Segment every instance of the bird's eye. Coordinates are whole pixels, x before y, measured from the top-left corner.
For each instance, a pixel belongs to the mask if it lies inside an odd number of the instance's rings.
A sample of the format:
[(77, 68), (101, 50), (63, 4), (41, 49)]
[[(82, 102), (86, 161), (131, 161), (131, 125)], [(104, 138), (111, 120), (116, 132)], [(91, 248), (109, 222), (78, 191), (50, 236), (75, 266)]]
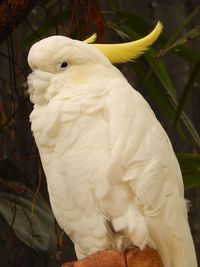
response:
[(61, 62), (63, 63), (59, 63), (56, 68), (58, 71), (59, 71), (66, 69), (68, 67), (68, 63), (66, 62)]
[(68, 65), (68, 63), (66, 62), (62, 62), (61, 64), (61, 68), (66, 68)]

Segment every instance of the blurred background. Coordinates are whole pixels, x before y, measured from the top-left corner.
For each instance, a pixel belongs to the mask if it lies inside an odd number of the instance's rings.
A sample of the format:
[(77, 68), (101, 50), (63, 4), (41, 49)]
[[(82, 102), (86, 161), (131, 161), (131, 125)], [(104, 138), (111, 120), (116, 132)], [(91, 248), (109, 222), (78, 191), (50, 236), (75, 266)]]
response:
[(98, 42), (114, 43), (134, 40), (143, 36), (150, 32), (159, 19), (164, 25), (164, 30), (156, 44), (135, 62), (124, 64), (118, 66), (133, 86), (147, 99), (170, 138), (181, 166), (184, 180), (186, 198), (191, 201), (189, 219), (198, 257), (200, 261), (200, 155), (200, 38), (200, 2), (196, 0), (184, 1), (175, 0), (171, 1), (151, 0), (81, 0), (67, 1), (57, 0), (31, 1), (15, 0), (11, 1), (1, 0), (0, 5), (0, 168), (0, 267), (55, 267), (60, 266), (63, 262), (75, 259), (73, 246), (68, 238), (59, 228), (54, 218), (50, 207), (45, 177), (43, 172), (38, 153), (30, 128), (29, 115), (32, 109), (32, 105), (29, 100), (26, 79), (30, 71), (27, 62), (27, 54), (32, 44), (45, 37), (58, 34), (68, 36), (80, 40), (84, 40), (95, 32), (98, 34)]

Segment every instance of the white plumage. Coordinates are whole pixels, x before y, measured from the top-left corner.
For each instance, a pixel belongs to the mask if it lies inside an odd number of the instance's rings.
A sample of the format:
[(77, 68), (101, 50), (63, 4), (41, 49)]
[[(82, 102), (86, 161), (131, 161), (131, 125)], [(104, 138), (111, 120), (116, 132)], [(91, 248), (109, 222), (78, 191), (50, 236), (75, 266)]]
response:
[(146, 246), (155, 247), (159, 252), (165, 267), (197, 267), (193, 243), (187, 219), (187, 213), (181, 172), (170, 142), (164, 130), (157, 120), (149, 105), (139, 93), (131, 87), (125, 78), (100, 51), (88, 44), (60, 36), (52, 36), (37, 43), (31, 48), (28, 59), (29, 64), (33, 71), (28, 78), (30, 97), (34, 104), (34, 108), (30, 116), (34, 135), (40, 154), (47, 181), (52, 209), (59, 224), (74, 242), (76, 253), (79, 259), (103, 249), (115, 249), (122, 250), (131, 245), (136, 245), (142, 249)]

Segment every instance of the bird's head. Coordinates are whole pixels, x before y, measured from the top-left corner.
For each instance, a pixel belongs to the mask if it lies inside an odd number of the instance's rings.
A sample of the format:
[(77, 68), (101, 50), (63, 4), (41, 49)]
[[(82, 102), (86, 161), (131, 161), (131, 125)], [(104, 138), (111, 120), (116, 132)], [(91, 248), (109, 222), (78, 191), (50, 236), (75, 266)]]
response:
[(33, 72), (29, 75), (28, 80), (30, 98), (32, 102), (42, 104), (46, 103), (59, 91), (63, 89), (68, 90), (77, 87), (91, 79), (95, 72), (100, 74), (99, 68), (101, 68), (101, 73), (103, 68), (108, 68), (113, 66), (108, 59), (99, 50), (92, 47), (85, 42), (75, 40), (62, 36), (52, 36), (35, 43), (31, 48), (28, 57), (28, 63)]
[(88, 45), (87, 43), (76, 40), (71, 39), (63, 36), (53, 36), (43, 39), (32, 46), (29, 53), (28, 57), (28, 61), (29, 65), (33, 71), (38, 70), (55, 74), (60, 73), (68, 68), (75, 66), (87, 65), (93, 63), (97, 64), (98, 63), (107, 65), (110, 64), (109, 60), (98, 50)]
[[(150, 34), (143, 38), (136, 41), (120, 44), (93, 44), (95, 36), (92, 37), (82, 42), (62, 36), (53, 36), (43, 39), (32, 46), (29, 52), (28, 59), (29, 65), (33, 72), (29, 75), (28, 80), (30, 96), (33, 103), (43, 103), (48, 102), (50, 98), (58, 92), (62, 86), (62, 83), (65, 83), (65, 90), (71, 86), (86, 82), (99, 72), (102, 76), (110, 68), (112, 68), (112, 63), (119, 63), (128, 61), (134, 59), (145, 51), (157, 38), (162, 30), (162, 26), (159, 21), (154, 30)], [(54, 93), (51, 87), (51, 94), (47, 94), (47, 90), (54, 80)]]

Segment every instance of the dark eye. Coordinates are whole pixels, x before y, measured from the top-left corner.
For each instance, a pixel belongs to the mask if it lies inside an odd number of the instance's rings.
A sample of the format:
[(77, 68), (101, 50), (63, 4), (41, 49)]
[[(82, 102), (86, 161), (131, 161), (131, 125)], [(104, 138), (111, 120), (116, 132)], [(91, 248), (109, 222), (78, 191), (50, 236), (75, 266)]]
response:
[(59, 63), (56, 67), (57, 71), (61, 71), (66, 69), (68, 67), (68, 63), (64, 61), (65, 62)]
[(68, 63), (66, 62), (62, 62), (60, 67), (62, 68), (66, 68), (68, 65)]

